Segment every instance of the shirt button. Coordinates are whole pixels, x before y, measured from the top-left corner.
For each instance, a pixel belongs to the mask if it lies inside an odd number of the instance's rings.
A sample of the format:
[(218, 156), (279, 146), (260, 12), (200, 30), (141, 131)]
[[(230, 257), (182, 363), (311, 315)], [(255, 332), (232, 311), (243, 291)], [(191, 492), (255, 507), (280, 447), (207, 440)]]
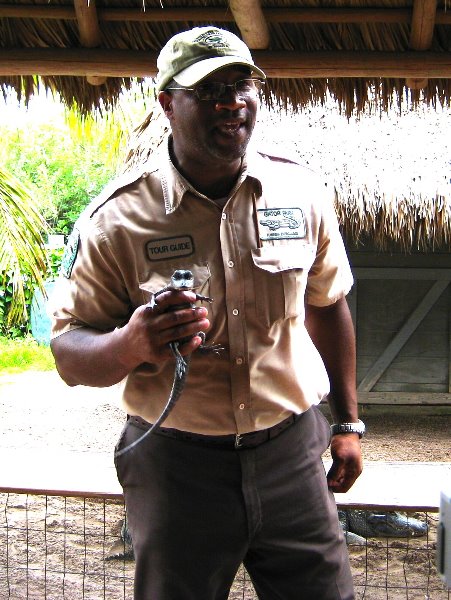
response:
[(222, 213), (221, 216), (221, 217), (224, 221), (227, 217), (226, 213)]
[(245, 408), (245, 404), (243, 403), (242, 402), (239, 406), (239, 409), (242, 410)]
[(237, 357), (235, 360), (236, 364), (238, 365), (242, 365), (243, 363), (244, 362), (242, 357)]
[(234, 268), (234, 262), (231, 260), (229, 260), (227, 264), (228, 264), (228, 266), (232, 268), (233, 266)]
[(239, 310), (235, 308), (235, 309), (232, 310), (232, 314), (235, 316), (237, 316), (239, 314)]

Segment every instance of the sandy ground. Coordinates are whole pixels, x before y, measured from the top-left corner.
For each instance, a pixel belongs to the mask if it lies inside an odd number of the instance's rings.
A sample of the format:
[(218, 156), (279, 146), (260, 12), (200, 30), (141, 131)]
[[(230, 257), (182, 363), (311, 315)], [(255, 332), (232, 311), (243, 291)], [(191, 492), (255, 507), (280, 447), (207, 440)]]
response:
[(0, 447), (11, 448), (49, 449), (53, 447), (60, 450), (85, 452), (89, 451), (111, 453), (125, 420), (125, 414), (120, 406), (120, 386), (108, 388), (69, 387), (62, 381), (57, 373), (53, 372), (28, 372), (18, 375), (0, 375), (0, 412), (2, 416), (0, 428)]
[[(53, 447), (60, 450), (103, 453), (111, 453), (125, 420), (125, 414), (121, 407), (119, 386), (104, 389), (81, 387), (70, 388), (61, 380), (56, 372), (28, 372), (20, 375), (0, 375), (0, 448), (25, 448), (48, 449)], [(362, 442), (365, 461), (428, 461), (446, 462), (451, 461), (451, 446), (449, 442), (449, 433), (451, 426), (451, 406), (446, 412), (420, 407), (402, 411), (388, 408), (382, 413), (373, 407), (364, 408), (360, 411), (369, 432)]]

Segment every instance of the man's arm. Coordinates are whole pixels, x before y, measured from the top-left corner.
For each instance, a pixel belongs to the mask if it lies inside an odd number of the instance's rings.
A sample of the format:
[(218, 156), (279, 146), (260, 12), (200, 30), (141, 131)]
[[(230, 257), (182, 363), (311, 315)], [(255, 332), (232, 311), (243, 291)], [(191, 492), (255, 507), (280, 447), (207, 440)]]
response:
[(172, 305), (195, 303), (196, 298), (194, 292), (179, 292), (167, 291), (158, 296), (158, 305), (153, 309), (146, 305), (137, 308), (126, 325), (121, 328), (108, 332), (104, 332), (88, 327), (83, 327), (66, 332), (52, 340), (51, 347), (60, 376), (69, 386), (82, 385), (98, 387), (106, 387), (119, 382), (140, 364), (147, 363), (155, 364), (163, 362), (172, 356), (168, 343), (185, 338), (191, 338), (178, 348), (183, 356), (192, 352), (202, 343), (202, 339), (195, 334), (207, 330), (210, 324), (207, 318), (207, 311), (205, 307), (186, 308), (170, 311), (166, 310)]
[[(325, 365), (330, 381), (331, 391), (329, 397), (329, 403), (334, 423), (358, 422), (358, 413), (356, 383), (356, 355), (354, 330), (351, 316), (345, 297), (326, 307), (306, 306), (306, 328), (321, 356)], [(359, 434), (350, 433), (333, 435), (331, 442), (331, 452), (333, 464), (328, 474), (328, 480), (330, 489), (335, 492), (346, 492), (353, 484), (362, 471), (362, 461)]]

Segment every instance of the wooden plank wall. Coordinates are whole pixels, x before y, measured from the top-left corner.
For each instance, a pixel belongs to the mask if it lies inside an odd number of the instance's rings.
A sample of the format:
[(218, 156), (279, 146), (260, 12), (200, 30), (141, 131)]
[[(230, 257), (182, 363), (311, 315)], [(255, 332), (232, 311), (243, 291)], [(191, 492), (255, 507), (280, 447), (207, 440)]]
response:
[(376, 267), (373, 254), (355, 254), (353, 267), (355, 282), (354, 288), (348, 299), (356, 328), (357, 342), (357, 380), (360, 402), (371, 404), (438, 404), (451, 405), (451, 334), (451, 268), (443, 268), (451, 258), (448, 254), (439, 264), (430, 257), (430, 267), (426, 269), (424, 257), (416, 266), (415, 255), (401, 260), (388, 254), (385, 258), (378, 255)]

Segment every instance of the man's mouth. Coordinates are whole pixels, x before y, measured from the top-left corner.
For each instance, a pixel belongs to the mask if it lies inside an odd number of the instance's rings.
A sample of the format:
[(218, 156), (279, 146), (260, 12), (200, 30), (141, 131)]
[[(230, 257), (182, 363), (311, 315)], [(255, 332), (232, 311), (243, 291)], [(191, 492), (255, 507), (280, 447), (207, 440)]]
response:
[(233, 135), (239, 132), (239, 131), (244, 125), (243, 121), (239, 121), (233, 120), (235, 121), (225, 121), (221, 122), (216, 125), (216, 129), (220, 132), (225, 135)]

